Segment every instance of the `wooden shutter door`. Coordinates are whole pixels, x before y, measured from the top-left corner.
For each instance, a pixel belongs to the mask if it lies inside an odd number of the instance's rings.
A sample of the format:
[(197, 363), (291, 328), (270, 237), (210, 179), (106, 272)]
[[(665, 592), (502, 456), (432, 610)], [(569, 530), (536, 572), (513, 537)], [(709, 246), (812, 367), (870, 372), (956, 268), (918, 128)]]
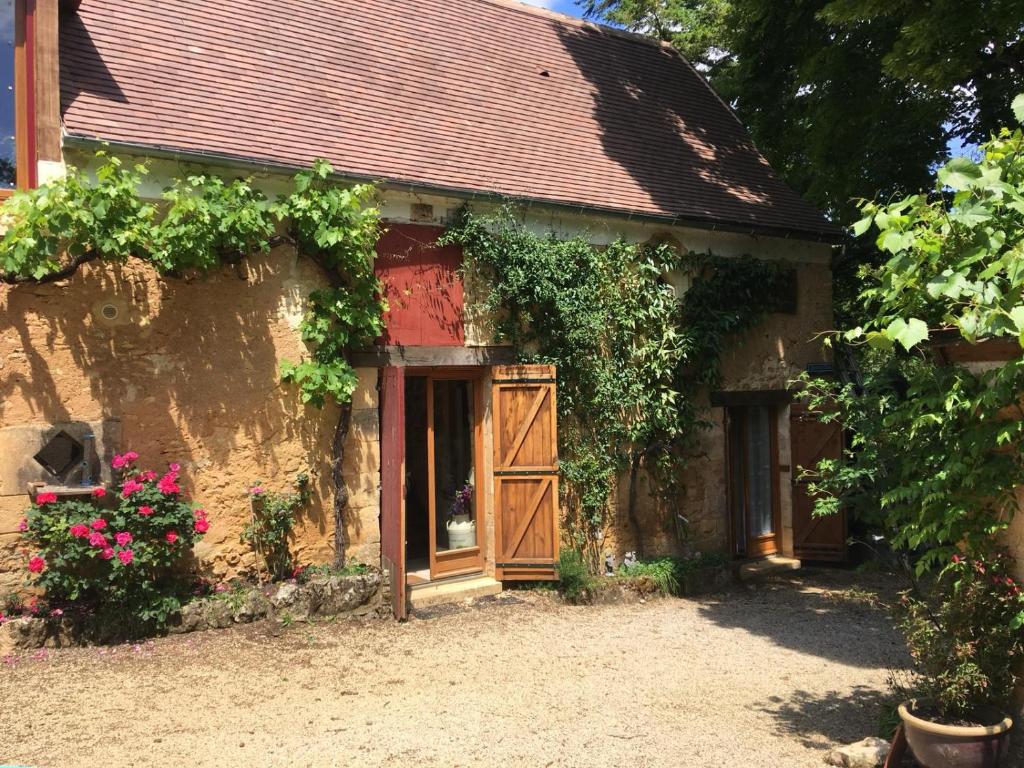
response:
[(399, 367), (385, 367), (381, 373), (381, 505), (380, 525), (382, 566), (389, 572), (393, 611), (396, 619), (403, 619), (407, 616), (406, 593), (404, 509), (405, 481), (405, 384), (404, 369)]
[(841, 425), (835, 422), (823, 423), (819, 418), (820, 414), (795, 403), (791, 408), (790, 426), (793, 481), (792, 488), (794, 555), (801, 559), (823, 561), (841, 561), (846, 559), (847, 524), (845, 512), (827, 516), (813, 516), (814, 498), (807, 490), (812, 478), (801, 479), (802, 469), (814, 470), (822, 459), (838, 459), (842, 457), (843, 438)]
[(500, 366), (493, 369), (492, 407), (493, 411), (494, 449), (496, 578), (503, 580), (539, 580), (556, 579), (559, 544), (559, 509), (555, 367), (529, 364), (525, 366)]

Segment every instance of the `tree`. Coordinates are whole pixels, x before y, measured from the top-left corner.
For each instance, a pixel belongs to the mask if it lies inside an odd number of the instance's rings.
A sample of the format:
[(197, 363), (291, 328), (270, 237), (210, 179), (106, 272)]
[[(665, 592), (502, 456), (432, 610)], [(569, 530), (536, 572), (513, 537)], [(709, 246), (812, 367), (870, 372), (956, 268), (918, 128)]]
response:
[[(932, 190), (889, 203), (865, 203), (855, 231), (862, 236), (877, 229), (875, 243), (886, 259), (879, 267), (865, 271), (861, 297), (868, 322), (843, 334), (846, 341), (859, 346), (865, 375), (862, 387), (810, 380), (807, 388), (815, 405), (837, 404), (825, 419), (838, 419), (853, 433), (853, 450), (845, 461), (820, 465), (821, 479), (811, 490), (824, 492), (818, 511), (833, 512), (840, 503), (849, 503), (877, 522), (898, 548), (917, 552), (921, 568), (947, 562), (957, 550), (986, 554), (1017, 508), (1015, 490), (1024, 484), (1024, 413), (1019, 402), (1024, 386), (1024, 358), (1018, 357), (979, 371), (956, 365), (940, 365), (926, 344), (935, 329), (957, 332), (963, 343), (1008, 339), (1024, 344), (1024, 133), (1004, 129), (982, 147), (979, 162), (958, 157), (938, 170)], [(1013, 103), (1020, 122), (1024, 122), (1023, 95)]]
[[(945, 159), (951, 138), (976, 144), (1008, 121), (1011, 95), (1024, 89), (1021, 61), (1024, 0), (938, 0), (928, 3), (906, 0), (578, 0), (588, 15), (669, 41), (699, 68), (739, 115), (763, 153), (788, 184), (839, 223), (851, 223), (858, 218), (858, 199), (889, 199), (928, 185), (930, 170)], [(836, 311), (840, 321), (858, 321), (856, 269), (876, 257), (874, 250), (853, 241), (835, 267)]]
[(977, 143), (1008, 121), (1011, 96), (1024, 88), (1023, 62), (1024, 0), (940, 0), (926, 4), (913, 0), (692, 0), (580, 0), (586, 14), (668, 40), (705, 72), (715, 88), (734, 106), (764, 153), (792, 187), (840, 221), (851, 221), (856, 217), (855, 198), (891, 197), (926, 185), (929, 169), (943, 158), (950, 138)]

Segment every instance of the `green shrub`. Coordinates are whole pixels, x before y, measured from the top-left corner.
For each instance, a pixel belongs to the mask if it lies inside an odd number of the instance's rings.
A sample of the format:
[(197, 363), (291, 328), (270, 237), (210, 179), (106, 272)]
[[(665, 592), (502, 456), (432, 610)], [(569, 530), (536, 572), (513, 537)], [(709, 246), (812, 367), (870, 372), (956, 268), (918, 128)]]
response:
[(288, 538), (294, 526), (296, 511), (309, 501), (309, 478), (304, 472), (296, 477), (293, 491), (289, 493), (277, 493), (267, 490), (258, 483), (249, 488), (252, 513), (250, 521), (242, 530), (241, 541), (250, 545), (263, 564), (267, 578), (271, 580), (283, 580), (293, 575), (293, 567)]
[(667, 595), (680, 595), (686, 576), (702, 569), (723, 567), (727, 561), (726, 556), (716, 553), (701, 553), (695, 557), (687, 558), (668, 556), (657, 558), (641, 560), (628, 565), (620, 565), (616, 572), (617, 577), (645, 579), (651, 582), (660, 593)]
[(593, 578), (581, 554), (576, 550), (565, 548), (560, 551), (559, 571), (560, 576), (559, 589), (565, 599), (572, 602), (579, 600), (592, 588)]
[(93, 614), (122, 635), (133, 636), (162, 628), (180, 608), (182, 598), (191, 586), (184, 569), (194, 544), (210, 527), (205, 512), (185, 500), (178, 480), (179, 466), (173, 463), (161, 477), (152, 471), (140, 471), (133, 466), (138, 454), (129, 452), (114, 457), (113, 466), (121, 475), (120, 493), (115, 499), (98, 487), (89, 501), (59, 499), (54, 493), (39, 493), (21, 526), (23, 539), (31, 554), (28, 564), (31, 584), (43, 589), (48, 603), (58, 611), (71, 606)]
[(941, 715), (967, 719), (987, 706), (1007, 712), (1017, 682), (1016, 665), (1024, 655), (1024, 590), (1009, 574), (1010, 558), (999, 553), (988, 557), (970, 559), (957, 555), (942, 575), (932, 601), (906, 597), (902, 603), (901, 628), (906, 637), (917, 674), (916, 684), (922, 696), (937, 705)]

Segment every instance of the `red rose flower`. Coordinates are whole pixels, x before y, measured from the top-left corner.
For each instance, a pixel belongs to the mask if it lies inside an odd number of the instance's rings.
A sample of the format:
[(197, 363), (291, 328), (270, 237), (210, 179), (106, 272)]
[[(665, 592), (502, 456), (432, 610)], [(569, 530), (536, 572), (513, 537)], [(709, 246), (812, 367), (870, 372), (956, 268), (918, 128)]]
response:
[(102, 550), (100, 557), (104, 560), (111, 560), (114, 556), (114, 549), (108, 546)]
[(123, 549), (117, 553), (118, 558), (122, 564), (127, 565), (131, 564), (133, 560), (133, 554), (132, 550), (128, 549)]
[(209, 527), (209, 523), (205, 518), (201, 518), (194, 521), (194, 530), (198, 533), (204, 533), (208, 531)]
[(57, 502), (58, 498), (55, 492), (44, 492), (38, 494), (36, 497), (36, 504), (39, 506), (43, 506), (47, 504)]
[(70, 526), (69, 531), (74, 538), (87, 538), (90, 534), (89, 527), (82, 523), (80, 523)]
[(45, 560), (39, 556), (34, 556), (29, 561), (28, 570), (33, 573), (41, 573), (45, 568)]
[(106, 489), (103, 487), (95, 487), (92, 492), (92, 497), (98, 499), (106, 497)]
[(104, 530), (107, 526), (107, 523), (103, 518), (98, 518), (91, 522), (91, 528), (96, 531)]
[(166, 541), (170, 544), (174, 544), (179, 538), (179, 534), (175, 531), (171, 530), (166, 533), (165, 536)]
[(139, 507), (138, 511), (139, 515), (146, 517), (150, 516), (154, 514), (154, 509), (150, 506), (144, 505)]

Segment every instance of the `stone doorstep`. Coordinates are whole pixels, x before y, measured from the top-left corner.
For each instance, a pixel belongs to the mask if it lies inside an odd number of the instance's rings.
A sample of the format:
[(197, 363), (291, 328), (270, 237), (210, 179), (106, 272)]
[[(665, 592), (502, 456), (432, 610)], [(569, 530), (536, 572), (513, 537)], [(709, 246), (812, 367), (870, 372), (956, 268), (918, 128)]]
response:
[(738, 567), (738, 575), (740, 580), (745, 583), (755, 582), (771, 576), (791, 571), (799, 570), (802, 562), (798, 559), (775, 555), (744, 563)]
[(495, 595), (502, 591), (502, 583), (490, 577), (481, 575), (453, 579), (419, 585), (409, 588), (409, 600), (413, 608), (423, 608), (441, 604), (459, 602), (463, 600)]

